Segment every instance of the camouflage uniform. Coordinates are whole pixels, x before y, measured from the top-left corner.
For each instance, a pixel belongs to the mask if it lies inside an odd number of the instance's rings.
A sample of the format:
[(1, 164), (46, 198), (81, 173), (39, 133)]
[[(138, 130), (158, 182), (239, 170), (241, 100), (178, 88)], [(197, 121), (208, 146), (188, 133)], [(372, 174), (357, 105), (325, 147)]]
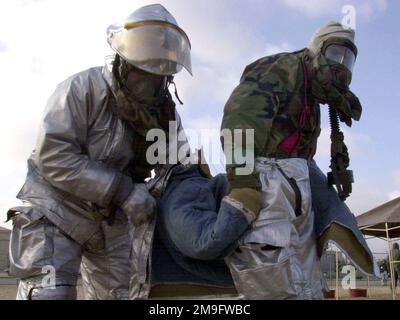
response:
[[(317, 249), (309, 176), (309, 165), (316, 151), (317, 141), (320, 131), (320, 117), (319, 100), (315, 92), (322, 88), (325, 95), (331, 95), (331, 100), (337, 101), (335, 107), (339, 112), (342, 121), (348, 121), (352, 118), (358, 120), (361, 113), (361, 107), (343, 103), (340, 99), (341, 93), (328, 86), (329, 80), (324, 72), (330, 68), (330, 62), (321, 55), (316, 57), (310, 50), (305, 49), (291, 53), (282, 53), (262, 58), (247, 66), (241, 78), (240, 83), (234, 90), (225, 107), (221, 130), (254, 129), (254, 149), (251, 141), (224, 143), (225, 154), (232, 154), (237, 150), (254, 153), (255, 163), (253, 172), (248, 175), (238, 175), (236, 169), (244, 165), (234, 161), (227, 164), (228, 179), (234, 189), (225, 199), (253, 214), (254, 218), (251, 230), (240, 239), (238, 249), (226, 258), (238, 291), (247, 298), (264, 299), (321, 299), (323, 286)], [(336, 240), (345, 250), (351, 241), (343, 241), (342, 233)], [(334, 237), (334, 234), (324, 231), (323, 244)], [(369, 257), (368, 270), (372, 273)]]
[[(253, 225), (252, 230), (241, 238), (239, 249), (226, 258), (238, 291), (247, 298), (283, 299), (288, 298), (321, 298), (322, 287), (315, 242), (312, 236), (313, 218), (307, 161), (315, 153), (317, 138), (320, 132), (320, 113), (318, 104), (313, 102), (305, 104), (308, 94), (309, 73), (306, 65), (310, 60), (307, 49), (292, 53), (283, 53), (262, 58), (248, 66), (242, 75), (240, 84), (235, 88), (225, 107), (222, 129), (254, 129), (254, 146), (255, 168), (250, 176), (235, 174), (235, 170), (240, 164), (234, 162), (227, 166), (228, 177), (234, 190), (227, 198), (233, 203), (242, 204), (258, 216)], [(240, 144), (233, 143), (233, 148), (242, 148)], [(246, 141), (246, 149), (252, 146)]]

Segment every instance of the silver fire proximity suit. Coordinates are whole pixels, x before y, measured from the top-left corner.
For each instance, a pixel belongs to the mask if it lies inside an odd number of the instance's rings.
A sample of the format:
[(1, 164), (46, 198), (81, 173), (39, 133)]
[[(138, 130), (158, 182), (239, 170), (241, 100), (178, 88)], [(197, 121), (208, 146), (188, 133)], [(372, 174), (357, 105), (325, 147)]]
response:
[[(104, 217), (105, 211), (101, 209), (109, 204), (114, 194), (121, 173), (128, 165), (134, 155), (132, 149), (132, 129), (107, 109), (110, 92), (113, 87), (113, 78), (108, 67), (93, 68), (73, 76), (59, 85), (50, 99), (45, 113), (36, 148), (28, 160), (28, 173), (25, 183), (17, 197), (26, 205), (10, 209), (8, 215), (13, 221), (10, 248), (11, 274), (21, 279), (18, 294), (18, 298), (49, 298), (41, 292), (43, 278), (47, 275), (43, 268), (48, 265), (54, 267), (56, 290), (48, 290), (48, 294), (52, 296), (59, 295), (61, 299), (73, 299), (76, 294), (75, 288), (81, 260), (82, 264), (81, 270), (84, 284), (86, 298), (110, 299), (127, 297), (130, 274), (129, 257), (132, 239), (129, 230), (127, 217), (121, 212), (117, 213), (111, 226)], [(181, 126), (177, 116), (178, 130)]]
[[(257, 218), (252, 224), (251, 230), (246, 233), (239, 241), (239, 249), (226, 257), (226, 262), (229, 267), (237, 289), (246, 299), (322, 299), (323, 282), (319, 259), (317, 253), (316, 237), (314, 233), (314, 212), (312, 206), (309, 173), (307, 161), (303, 159), (286, 159), (256, 158), (256, 170), (259, 175), (262, 186), (262, 202), (263, 206)], [(295, 198), (300, 215), (292, 204)], [(294, 190), (292, 181), (295, 181), (296, 187)]]
[[(115, 210), (111, 206), (122, 180), (129, 176), (134, 182), (134, 188), (125, 203), (131, 208), (136, 208), (137, 201), (144, 208), (146, 198), (152, 198), (142, 182), (143, 177), (137, 180), (128, 170), (138, 154), (135, 145), (137, 136), (132, 126), (111, 111), (110, 103), (115, 100), (119, 87), (110, 62), (104, 67), (95, 67), (72, 76), (59, 85), (49, 100), (42, 121), (36, 147), (28, 160), (28, 171), (25, 183), (16, 197), (23, 201), (23, 206), (11, 208), (8, 212), (8, 217), (13, 223), (10, 245), (10, 274), (20, 279), (17, 299), (75, 299), (77, 279), (80, 270), (86, 299), (127, 299), (132, 270), (130, 258), (133, 238), (142, 236), (139, 228), (135, 230), (135, 216), (141, 216), (141, 212), (134, 212), (127, 216), (124, 208)], [(141, 20), (162, 20), (176, 22), (167, 10), (158, 4), (141, 8), (129, 16)], [(165, 62), (167, 66), (162, 70), (166, 76), (173, 71), (179, 61)], [(175, 115), (177, 133), (182, 131), (179, 115)], [(187, 142), (173, 141), (178, 149)], [(141, 29), (136, 27), (134, 35), (142, 36)], [(122, 57), (125, 52), (116, 50)], [(118, 40), (112, 47), (119, 45)]]

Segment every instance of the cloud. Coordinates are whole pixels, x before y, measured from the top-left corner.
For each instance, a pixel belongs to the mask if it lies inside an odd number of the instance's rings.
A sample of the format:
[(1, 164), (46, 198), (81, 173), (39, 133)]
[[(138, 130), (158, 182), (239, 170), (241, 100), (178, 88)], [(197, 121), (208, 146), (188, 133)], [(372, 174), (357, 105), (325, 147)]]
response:
[(395, 190), (391, 192), (388, 195), (388, 200), (392, 200), (397, 198), (400, 197), (400, 190)]
[(385, 12), (387, 9), (388, 5), (386, 0), (371, 0), (367, 1), (363, 1), (357, 2), (357, 5), (355, 6), (357, 11), (357, 15), (366, 18), (367, 21), (372, 19), (373, 17), (379, 13)]
[(386, 190), (383, 190), (371, 185), (369, 180), (362, 177), (358, 177), (352, 187), (353, 190), (350, 196), (346, 201), (346, 203), (355, 215), (359, 215), (376, 207), (388, 201)]
[(268, 43), (265, 46), (265, 54), (266, 56), (275, 54), (283, 52), (288, 52), (293, 50), (293, 49), (292, 45), (285, 41), (282, 42), (278, 44)]
[(16, 3), (24, 7), (33, 5), (38, 3), (41, 2), (46, 1), (44, 0), (17, 0)]
[[(400, 187), (400, 169), (396, 170), (395, 169), (392, 173), (392, 179), (393, 183), (396, 187)], [(398, 189), (392, 191), (387, 194), (388, 200), (392, 200), (396, 198), (400, 197), (400, 190)]]
[(343, 1), (321, 0), (284, 0), (283, 2), (287, 7), (300, 12), (305, 13), (313, 17), (327, 13), (337, 9), (340, 5), (338, 3)]
[(0, 40), (0, 53), (3, 53), (7, 51), (8, 50), (8, 46), (7, 46), (6, 42)]
[[(352, 129), (343, 128), (342, 130), (344, 134), (344, 141), (351, 155), (356, 156), (368, 156), (369, 152), (368, 146), (372, 143), (372, 138), (368, 135), (364, 133), (356, 132), (350, 130)], [(317, 155), (320, 157), (325, 158), (330, 157), (330, 153), (331, 141), (330, 136), (331, 132), (330, 128), (325, 127), (321, 129), (321, 133), (318, 140)]]
[(393, 171), (392, 175), (393, 177), (394, 183), (399, 186), (400, 186), (400, 169)]
[(287, 7), (300, 12), (308, 15), (314, 18), (318, 16), (330, 16), (343, 17), (344, 13), (342, 12), (342, 8), (347, 5), (351, 5), (355, 7), (356, 11), (356, 17), (364, 18), (368, 21), (375, 15), (382, 12), (386, 11), (387, 7), (387, 0), (356, 0), (352, 1), (346, 0), (284, 0), (283, 2)]
[[(215, 62), (199, 63), (195, 63), (193, 67), (194, 71), (194, 78), (184, 72), (181, 73), (176, 76), (176, 82), (178, 87), (179, 93), (186, 105), (182, 109), (182, 116), (185, 122), (192, 116), (197, 116), (195, 108), (201, 108), (202, 113), (207, 113), (222, 118), (223, 107), (233, 90), (239, 83), (240, 78), (246, 66), (256, 60), (264, 56), (280, 52), (290, 51), (292, 47), (288, 42), (276, 43), (265, 43), (256, 50), (249, 49), (243, 52), (241, 56), (234, 61), (221, 63)], [(237, 42), (233, 42), (228, 45), (233, 51)], [(199, 60), (203, 61), (203, 57), (199, 57)], [(218, 50), (213, 52), (218, 55)], [(199, 105), (194, 106), (194, 103)]]
[[(356, 179), (352, 186), (352, 192), (346, 203), (354, 214), (358, 215), (367, 211), (387, 201), (388, 200), (387, 196), (388, 188), (377, 188), (371, 184), (371, 177), (368, 175), (357, 175)], [(345, 142), (349, 150), (351, 165), (355, 163), (351, 160), (362, 159), (368, 159), (370, 156), (370, 146), (372, 142), (372, 138), (366, 134), (354, 131), (343, 127)], [(318, 141), (317, 153), (315, 158), (319, 166), (323, 172), (330, 171), (329, 167), (330, 163), (330, 150), (331, 146), (330, 133), (331, 131), (329, 127), (325, 127), (321, 129), (321, 134)]]

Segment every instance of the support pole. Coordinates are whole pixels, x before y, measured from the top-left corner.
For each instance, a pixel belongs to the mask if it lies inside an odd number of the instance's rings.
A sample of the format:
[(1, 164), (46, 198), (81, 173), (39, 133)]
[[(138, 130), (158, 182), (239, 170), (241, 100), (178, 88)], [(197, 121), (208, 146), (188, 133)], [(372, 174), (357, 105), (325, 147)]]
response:
[(339, 266), (338, 251), (335, 251), (335, 257), (336, 273), (336, 288), (335, 292), (336, 300), (339, 300)]
[(388, 225), (389, 224), (385, 223), (386, 235), (386, 237), (388, 245), (389, 259), (389, 263), (391, 279), (392, 298), (394, 300), (396, 299), (396, 295), (394, 283), (394, 272), (393, 267), (391, 250), (390, 241), (388, 230)]

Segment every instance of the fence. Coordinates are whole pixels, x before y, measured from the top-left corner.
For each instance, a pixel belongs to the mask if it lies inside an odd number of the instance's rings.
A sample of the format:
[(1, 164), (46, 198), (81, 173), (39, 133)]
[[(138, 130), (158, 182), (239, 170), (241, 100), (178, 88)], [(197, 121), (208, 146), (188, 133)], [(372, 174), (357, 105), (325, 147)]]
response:
[[(328, 293), (326, 297), (337, 299), (392, 299), (393, 297), (391, 286), (390, 272), (388, 271), (385, 277), (368, 276), (362, 273), (343, 253), (336, 249), (325, 252), (321, 259), (321, 266), (327, 287), (327, 289), (331, 290), (330, 295)], [(373, 253), (375, 259), (378, 263), (387, 258), (388, 253), (377, 252)], [(395, 299), (400, 298), (400, 289), (397, 289)]]

